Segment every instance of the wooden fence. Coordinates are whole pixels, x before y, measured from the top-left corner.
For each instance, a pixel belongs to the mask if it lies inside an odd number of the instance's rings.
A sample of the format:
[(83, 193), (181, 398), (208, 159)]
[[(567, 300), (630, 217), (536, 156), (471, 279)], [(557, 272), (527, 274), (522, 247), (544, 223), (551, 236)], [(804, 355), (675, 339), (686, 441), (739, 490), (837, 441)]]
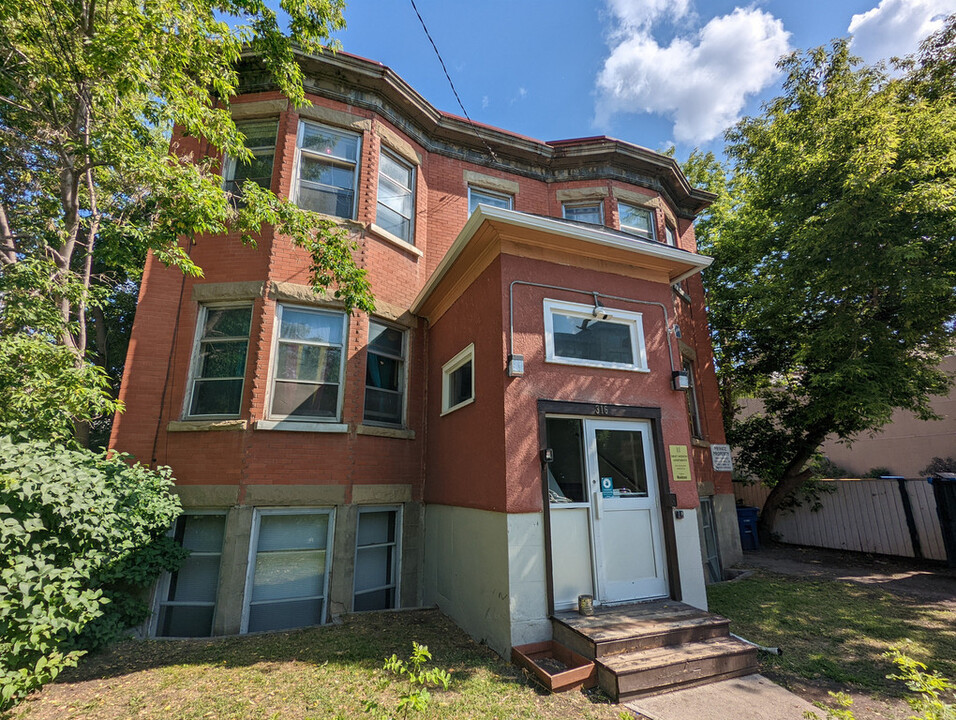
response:
[[(857, 480), (829, 480), (821, 483), (834, 491), (821, 493), (822, 508), (815, 512), (805, 506), (778, 514), (775, 530), (782, 542), (800, 545), (909, 557), (918, 557), (946, 561), (946, 555), (932, 486), (924, 479), (899, 480), (891, 479), (861, 479)], [(761, 507), (769, 492), (764, 486), (735, 483), (735, 495), (745, 505)], [(904, 492), (910, 508), (911, 522), (907, 518)], [(914, 552), (914, 536), (918, 547)]]

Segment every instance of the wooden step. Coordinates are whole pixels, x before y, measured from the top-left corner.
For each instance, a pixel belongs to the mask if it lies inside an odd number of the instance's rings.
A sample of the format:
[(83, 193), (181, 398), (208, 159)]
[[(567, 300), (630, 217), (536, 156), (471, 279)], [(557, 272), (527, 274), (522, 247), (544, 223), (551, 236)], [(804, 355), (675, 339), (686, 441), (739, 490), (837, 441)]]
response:
[(680, 603), (669, 601), (650, 604), (646, 607), (632, 606), (608, 610), (586, 617), (570, 613), (556, 615), (553, 630), (554, 639), (586, 657), (599, 659), (612, 655), (729, 636), (729, 620)]
[(606, 656), (598, 661), (598, 683), (616, 701), (620, 701), (749, 674), (757, 671), (755, 648), (730, 637), (721, 637), (706, 640)]

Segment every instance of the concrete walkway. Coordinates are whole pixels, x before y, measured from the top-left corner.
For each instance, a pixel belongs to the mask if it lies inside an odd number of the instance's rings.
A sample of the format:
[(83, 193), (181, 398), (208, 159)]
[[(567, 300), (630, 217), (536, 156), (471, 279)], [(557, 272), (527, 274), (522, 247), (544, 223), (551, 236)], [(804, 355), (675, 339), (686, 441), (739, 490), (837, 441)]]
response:
[(629, 702), (624, 705), (644, 720), (804, 720), (804, 712), (814, 712), (821, 718), (825, 718), (825, 713), (799, 697), (758, 674), (742, 677)]

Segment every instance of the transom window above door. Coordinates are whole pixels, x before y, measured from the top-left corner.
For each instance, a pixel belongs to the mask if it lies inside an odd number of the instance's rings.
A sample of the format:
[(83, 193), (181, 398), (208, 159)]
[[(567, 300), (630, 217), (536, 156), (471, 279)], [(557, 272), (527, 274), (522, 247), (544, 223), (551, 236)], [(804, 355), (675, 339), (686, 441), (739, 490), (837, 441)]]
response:
[(546, 299), (544, 305), (546, 362), (638, 371), (648, 371), (642, 321), (642, 315), (638, 313)]

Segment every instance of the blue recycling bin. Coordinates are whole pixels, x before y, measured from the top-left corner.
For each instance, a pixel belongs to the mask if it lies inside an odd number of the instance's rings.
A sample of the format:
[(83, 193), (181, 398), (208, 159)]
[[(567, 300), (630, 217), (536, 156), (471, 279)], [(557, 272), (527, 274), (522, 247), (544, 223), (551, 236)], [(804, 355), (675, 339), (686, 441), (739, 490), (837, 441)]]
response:
[(754, 551), (759, 550), (759, 541), (757, 525), (758, 521), (758, 507), (737, 506), (737, 511), (739, 531), (742, 549), (745, 551)]

